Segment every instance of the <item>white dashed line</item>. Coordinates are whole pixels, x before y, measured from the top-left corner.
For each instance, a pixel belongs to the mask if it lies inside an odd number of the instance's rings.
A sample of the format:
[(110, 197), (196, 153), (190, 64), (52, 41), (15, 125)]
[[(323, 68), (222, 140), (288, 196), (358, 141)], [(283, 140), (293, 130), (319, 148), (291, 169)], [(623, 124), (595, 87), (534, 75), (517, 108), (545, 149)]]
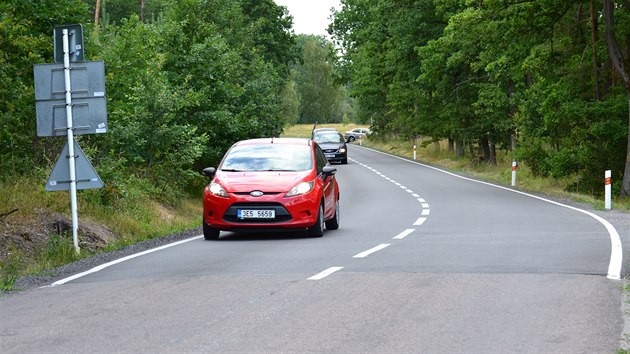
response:
[(428, 216), (430, 213), (430, 209), (423, 209), (421, 215), (424, 216)]
[(416, 222), (412, 225), (418, 226), (422, 225), (427, 219), (426, 217), (422, 217), (418, 218)]
[(342, 267), (331, 267), (307, 279), (310, 280), (320, 280), (344, 268)]
[(402, 239), (409, 235), (415, 231), (415, 229), (407, 229), (398, 235), (393, 238), (394, 239)]
[(371, 254), (381, 250), (391, 245), (392, 244), (381, 244), (368, 250), (360, 253), (352, 257), (355, 258), (364, 258), (370, 255)]

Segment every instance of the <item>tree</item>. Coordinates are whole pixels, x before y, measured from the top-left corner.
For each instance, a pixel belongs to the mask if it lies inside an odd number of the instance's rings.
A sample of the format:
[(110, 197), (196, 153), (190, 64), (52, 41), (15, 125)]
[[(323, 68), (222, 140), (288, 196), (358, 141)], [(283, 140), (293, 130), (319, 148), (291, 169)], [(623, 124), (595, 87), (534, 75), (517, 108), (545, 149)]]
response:
[(333, 80), (333, 66), (331, 62), (331, 45), (323, 36), (300, 35), (297, 40), (302, 49), (303, 63), (294, 65), (295, 75), (295, 80), (300, 99), (300, 123), (326, 123), (341, 122), (339, 108), (343, 98), (340, 88)]
[[(630, 196), (630, 62), (629, 64), (630, 57), (624, 57), (622, 50), (617, 41), (615, 31), (615, 10), (621, 11), (624, 9), (630, 12), (630, 4), (626, 1), (624, 6), (615, 6), (614, 2), (610, 0), (604, 0), (604, 11), (606, 34), (606, 39), (608, 46), (609, 55), (614, 66), (617, 72), (622, 79), (628, 100), (628, 133), (625, 166), (620, 196)], [(626, 38), (630, 38), (630, 33), (626, 32)], [(630, 46), (625, 52), (630, 51)]]

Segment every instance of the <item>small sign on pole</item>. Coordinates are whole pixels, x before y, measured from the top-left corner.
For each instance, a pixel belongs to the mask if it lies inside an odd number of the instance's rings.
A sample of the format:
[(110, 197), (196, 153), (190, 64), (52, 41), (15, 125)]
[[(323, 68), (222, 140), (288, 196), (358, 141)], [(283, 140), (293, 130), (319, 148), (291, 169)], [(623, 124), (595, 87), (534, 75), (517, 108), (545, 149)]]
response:
[(605, 173), (605, 209), (609, 210), (612, 209), (611, 192), (611, 170), (606, 170)]
[(512, 164), (512, 177), (511, 186), (514, 187), (516, 186), (516, 179), (517, 165), (518, 167), (517, 161), (513, 161)]
[(53, 30), (54, 50), (54, 57), (55, 63), (64, 63), (64, 32), (65, 30), (68, 46), (68, 58), (70, 62), (82, 62), (84, 59), (84, 51), (83, 28), (82, 24), (74, 24), (70, 25), (55, 26)]

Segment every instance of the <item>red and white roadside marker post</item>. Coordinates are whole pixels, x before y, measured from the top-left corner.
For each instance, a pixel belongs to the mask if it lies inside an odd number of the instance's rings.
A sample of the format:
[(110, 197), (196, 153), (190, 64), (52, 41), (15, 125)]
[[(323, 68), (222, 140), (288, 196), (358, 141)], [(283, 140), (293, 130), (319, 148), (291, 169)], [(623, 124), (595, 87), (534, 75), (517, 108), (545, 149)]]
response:
[(518, 165), (516, 161), (513, 161), (512, 164), (512, 175), (511, 186), (514, 187), (516, 186), (516, 175), (517, 167)]
[(413, 148), (413, 160), (416, 160), (417, 155), (416, 150), (416, 146), (414, 143)]
[(611, 194), (611, 170), (606, 170), (605, 173), (605, 209), (609, 210), (612, 209)]

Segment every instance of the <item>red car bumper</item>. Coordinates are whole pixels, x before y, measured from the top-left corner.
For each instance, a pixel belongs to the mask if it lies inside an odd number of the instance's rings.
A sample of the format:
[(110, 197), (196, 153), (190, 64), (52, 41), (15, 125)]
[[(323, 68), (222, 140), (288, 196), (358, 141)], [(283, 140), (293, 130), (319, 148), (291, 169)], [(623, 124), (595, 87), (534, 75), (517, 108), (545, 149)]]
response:
[[(230, 193), (228, 199), (214, 195), (205, 188), (204, 193), (204, 219), (205, 223), (219, 230), (231, 230), (282, 229), (303, 229), (313, 226), (317, 220), (317, 215), (321, 200), (321, 196), (315, 197), (310, 193), (317, 193), (316, 189), (304, 195), (292, 197), (285, 197), (283, 193), (275, 194), (269, 194), (258, 197), (254, 197), (248, 194), (238, 194)], [(257, 219), (239, 218), (238, 210), (274, 210), (275, 218), (271, 219)]]

